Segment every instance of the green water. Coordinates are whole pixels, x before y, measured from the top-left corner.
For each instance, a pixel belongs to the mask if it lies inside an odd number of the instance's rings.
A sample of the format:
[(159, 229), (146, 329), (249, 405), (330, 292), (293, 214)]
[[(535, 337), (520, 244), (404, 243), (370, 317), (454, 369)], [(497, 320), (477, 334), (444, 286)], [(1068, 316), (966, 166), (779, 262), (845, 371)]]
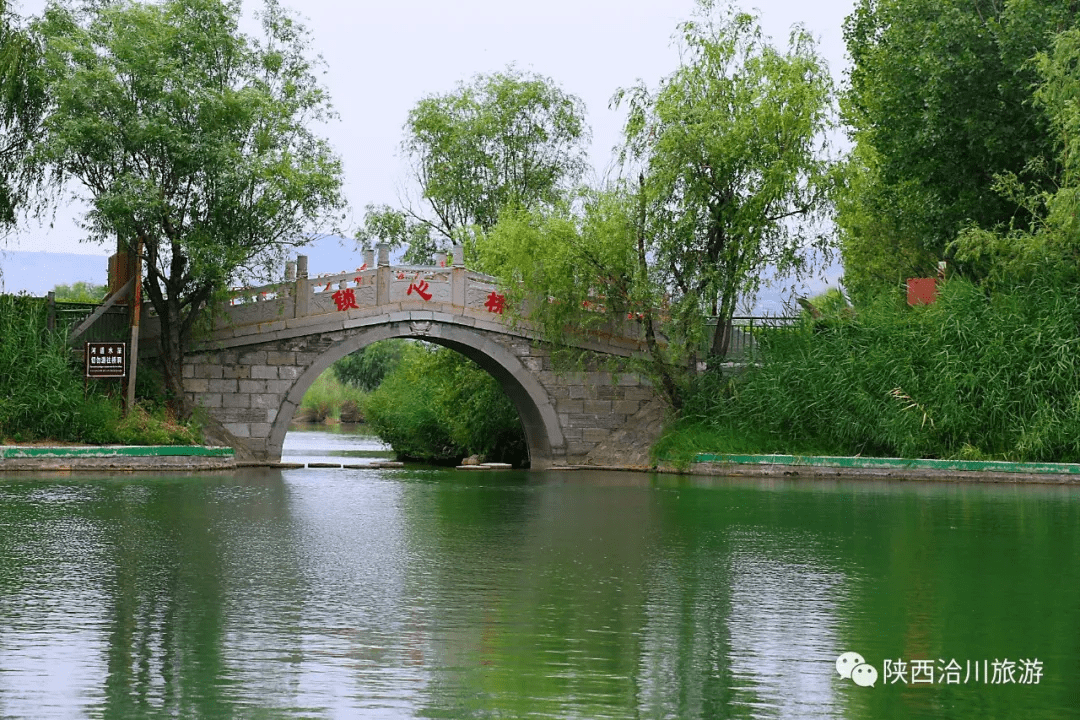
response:
[[(867, 482), (705, 480), (618, 473), (477, 473), (409, 467), (401, 471), (316, 469), (185, 476), (0, 476), (0, 717), (31, 718), (409, 718), (1080, 718), (1080, 488)], [(865, 688), (837, 675), (835, 659), (846, 650), (860, 653), (881, 674), (886, 660), (934, 660), (934, 684), (884, 681)], [(965, 666), (1038, 660), (1039, 681), (1005, 683), (938, 680), (936, 669), (953, 659)], [(316, 433), (285, 449), (295, 460), (346, 455), (345, 462), (379, 454), (371, 445)]]

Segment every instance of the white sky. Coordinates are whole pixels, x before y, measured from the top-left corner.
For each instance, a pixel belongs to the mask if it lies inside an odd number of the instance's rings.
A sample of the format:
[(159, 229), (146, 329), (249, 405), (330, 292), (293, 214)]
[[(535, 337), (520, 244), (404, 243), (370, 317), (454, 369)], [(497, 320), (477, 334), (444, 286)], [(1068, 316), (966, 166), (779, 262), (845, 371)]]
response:
[[(614, 90), (633, 85), (640, 78), (652, 86), (676, 67), (677, 55), (671, 40), (677, 24), (691, 16), (695, 0), (547, 0), (543, 3), (500, 0), (390, 0), (352, 2), (327, 0), (282, 0), (306, 19), (315, 47), (326, 61), (325, 83), (341, 119), (323, 130), (344, 161), (346, 197), (351, 207), (346, 227), (348, 234), (360, 223), (366, 203), (396, 204), (408, 177), (399, 150), (406, 113), (425, 95), (450, 91), (460, 81), (507, 68), (508, 64), (552, 78), (560, 87), (584, 99), (593, 135), (591, 158), (597, 179), (612, 166), (613, 147), (619, 143), (623, 114), (607, 107)], [(841, 82), (845, 60), (841, 29), (843, 18), (853, 10), (854, 0), (799, 2), (792, 0), (759, 0), (740, 4), (745, 8), (757, 7), (766, 33), (784, 46), (792, 23), (803, 23), (816, 38), (837, 82)], [(52, 228), (30, 225), (6, 241), (6, 250), (28, 250), (108, 255), (109, 248), (83, 243), (75, 219), (82, 210), (73, 204), (58, 211)], [(46, 0), (22, 0), (20, 14), (40, 14)], [(262, 3), (244, 0), (245, 13), (251, 14)]]

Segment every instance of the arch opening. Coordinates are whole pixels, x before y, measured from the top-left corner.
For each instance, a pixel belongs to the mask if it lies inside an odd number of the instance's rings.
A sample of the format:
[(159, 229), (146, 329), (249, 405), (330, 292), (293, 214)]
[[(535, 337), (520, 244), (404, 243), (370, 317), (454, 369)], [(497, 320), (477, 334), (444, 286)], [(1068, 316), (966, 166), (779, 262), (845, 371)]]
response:
[(527, 443), (530, 466), (534, 469), (545, 469), (565, 455), (566, 444), (556, 412), (545, 388), (510, 350), (469, 327), (445, 323), (432, 323), (419, 333), (411, 322), (396, 322), (383, 325), (355, 329), (323, 351), (296, 379), (284, 398), (274, 419), (266, 447), (268, 458), (280, 459), (285, 436), (306, 391), (324, 371), (339, 359), (379, 341), (396, 338), (408, 338), (422, 340), (454, 350), (474, 362), (496, 380), (517, 411)]

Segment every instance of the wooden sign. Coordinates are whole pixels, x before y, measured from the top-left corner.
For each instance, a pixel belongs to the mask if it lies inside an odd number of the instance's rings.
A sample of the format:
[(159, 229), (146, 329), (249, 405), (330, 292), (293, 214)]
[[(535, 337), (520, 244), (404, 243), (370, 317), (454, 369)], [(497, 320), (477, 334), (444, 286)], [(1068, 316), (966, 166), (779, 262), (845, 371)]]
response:
[(127, 375), (127, 363), (126, 342), (85, 342), (85, 377), (90, 378), (121, 378)]

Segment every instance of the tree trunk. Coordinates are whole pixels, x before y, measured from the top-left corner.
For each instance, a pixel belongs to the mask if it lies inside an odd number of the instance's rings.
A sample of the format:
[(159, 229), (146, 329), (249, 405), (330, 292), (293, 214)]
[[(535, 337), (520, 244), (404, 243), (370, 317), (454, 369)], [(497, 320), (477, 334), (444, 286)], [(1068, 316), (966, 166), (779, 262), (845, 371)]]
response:
[(187, 398), (183, 384), (183, 362), (186, 349), (182, 329), (180, 302), (171, 294), (163, 300), (166, 312), (159, 315), (161, 330), (159, 338), (161, 367), (163, 372), (167, 401), (178, 418), (186, 419), (190, 416), (192, 408)]
[[(651, 356), (654, 370), (659, 377), (664, 394), (673, 409), (680, 410), (682, 405), (682, 397), (672, 375), (671, 368), (664, 359), (655, 335), (654, 320), (655, 309), (652, 302), (647, 302), (643, 312), (647, 347)], [(644, 191), (644, 176), (642, 172), (639, 176), (639, 195), (638, 260), (641, 282), (648, 284), (648, 269), (644, 238), (646, 217), (646, 199)]]

